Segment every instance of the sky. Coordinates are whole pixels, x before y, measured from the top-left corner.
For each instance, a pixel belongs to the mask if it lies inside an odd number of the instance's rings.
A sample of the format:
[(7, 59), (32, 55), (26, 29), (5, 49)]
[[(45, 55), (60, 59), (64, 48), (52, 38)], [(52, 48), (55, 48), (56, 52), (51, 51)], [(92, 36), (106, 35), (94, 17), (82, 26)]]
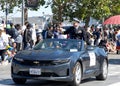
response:
[[(43, 7), (45, 6), (41, 6), (39, 10), (38, 8), (38, 11), (32, 11), (28, 10), (28, 17), (38, 16), (42, 16), (43, 14), (44, 11), (44, 15), (48, 15), (48, 14), (52, 15), (51, 7), (45, 8)], [(22, 13), (21, 15), (21, 11), (17, 11), (18, 9), (16, 6), (12, 14), (9, 14), (8, 17), (21, 17)], [(0, 11), (0, 16), (5, 16), (5, 12)]]

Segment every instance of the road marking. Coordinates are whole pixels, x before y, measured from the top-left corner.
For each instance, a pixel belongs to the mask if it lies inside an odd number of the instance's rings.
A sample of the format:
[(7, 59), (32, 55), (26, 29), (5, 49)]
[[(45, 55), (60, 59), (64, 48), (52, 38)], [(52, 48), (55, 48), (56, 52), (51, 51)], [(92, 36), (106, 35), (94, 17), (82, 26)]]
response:
[(114, 83), (107, 86), (120, 86), (120, 82), (116, 83)]

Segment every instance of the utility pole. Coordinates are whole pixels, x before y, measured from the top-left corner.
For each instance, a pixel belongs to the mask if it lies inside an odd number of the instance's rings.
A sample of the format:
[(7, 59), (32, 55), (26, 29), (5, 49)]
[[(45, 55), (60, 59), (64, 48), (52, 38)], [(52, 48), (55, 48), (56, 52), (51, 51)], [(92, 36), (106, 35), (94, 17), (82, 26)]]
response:
[(22, 21), (22, 27), (24, 24), (24, 14), (25, 2), (26, 1), (22, 0), (22, 17), (21, 21), (22, 19), (21, 23)]
[(8, 12), (8, 5), (7, 0), (5, 0), (5, 12), (6, 18), (5, 19), (6, 29), (7, 27), (7, 22), (8, 18), (7, 20)]

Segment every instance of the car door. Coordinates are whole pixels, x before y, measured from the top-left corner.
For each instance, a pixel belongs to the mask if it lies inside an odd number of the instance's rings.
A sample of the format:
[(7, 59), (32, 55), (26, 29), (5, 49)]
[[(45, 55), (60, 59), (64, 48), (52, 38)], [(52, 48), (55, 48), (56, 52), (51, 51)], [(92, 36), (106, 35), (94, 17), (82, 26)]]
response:
[(97, 55), (95, 51), (95, 47), (91, 46), (90, 46), (88, 47), (87, 48), (87, 53), (89, 60), (88, 65), (87, 69), (88, 67), (88, 72), (92, 74), (93, 73), (98, 69), (98, 66), (99, 64)]
[(83, 71), (84, 73), (84, 77), (89, 77), (95, 73), (98, 67), (97, 64), (98, 66), (97, 57), (94, 51), (94, 47), (87, 47), (84, 51), (83, 55), (82, 53), (82, 58), (84, 66), (85, 67)]

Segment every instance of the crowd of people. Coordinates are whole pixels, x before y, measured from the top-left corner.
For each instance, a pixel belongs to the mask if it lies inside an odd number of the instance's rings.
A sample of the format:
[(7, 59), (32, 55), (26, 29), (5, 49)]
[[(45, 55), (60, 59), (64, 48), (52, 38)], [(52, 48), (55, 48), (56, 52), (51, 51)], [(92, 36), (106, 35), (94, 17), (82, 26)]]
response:
[(79, 24), (80, 23), (79, 20), (75, 19), (74, 18), (73, 25), (68, 28), (67, 29), (63, 27), (62, 22), (61, 22), (54, 24), (52, 23), (48, 24), (46, 28), (44, 28), (40, 34), (37, 34), (37, 29), (35, 24), (30, 24), (29, 22), (25, 22), (25, 24), (26, 25), (22, 26), (19, 24), (14, 25), (13, 23), (10, 23), (10, 27), (9, 28), (5, 27), (4, 26), (0, 28), (0, 53), (1, 59), (2, 61), (0, 63), (3, 64), (5, 60), (5, 56), (7, 55), (9, 57), (14, 57), (14, 56), (17, 52), (22, 50), (31, 49), (38, 43), (43, 39), (54, 39), (52, 38), (59, 39), (80, 39), (84, 40), (87, 45), (96, 46), (105, 46), (108, 51), (111, 52), (116, 52), (116, 41), (120, 40), (120, 37), (118, 37), (116, 36), (120, 34), (120, 27), (115, 28), (117, 29), (105, 28), (100, 28), (96, 27), (93, 25), (89, 27), (80, 27)]

